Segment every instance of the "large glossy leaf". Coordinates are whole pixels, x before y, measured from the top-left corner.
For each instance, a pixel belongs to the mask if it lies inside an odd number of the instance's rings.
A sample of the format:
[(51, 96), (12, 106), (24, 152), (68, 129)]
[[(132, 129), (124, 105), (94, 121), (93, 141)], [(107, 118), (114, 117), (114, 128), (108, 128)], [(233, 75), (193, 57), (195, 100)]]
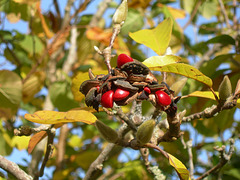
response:
[[(72, 83), (71, 89), (74, 97), (74, 100), (81, 102), (84, 97), (84, 96), (79, 90), (80, 86), (84, 81), (89, 80), (89, 77), (88, 72), (84, 73), (80, 72), (73, 78)], [(107, 71), (93, 71), (94, 75), (105, 74), (107, 74)]]
[(167, 153), (168, 155), (168, 159), (171, 166), (173, 166), (179, 176), (180, 179), (183, 180), (190, 180), (189, 172), (183, 163), (173, 156), (171, 154)]
[(3, 70), (1, 71), (0, 72), (0, 106), (3, 107), (8, 107), (12, 108), (16, 107), (20, 103), (22, 96), (22, 83), (21, 78), (15, 73), (7, 70)]
[(171, 38), (172, 28), (173, 23), (171, 18), (168, 18), (162, 22), (156, 27), (153, 29), (146, 29), (138, 31), (133, 33), (129, 33), (129, 35), (132, 39), (141, 44), (143, 44), (148, 47), (152, 49), (154, 51), (159, 55), (163, 55), (165, 52), (169, 44)]
[(30, 121), (33, 122), (43, 124), (57, 124), (62, 123), (77, 122), (81, 122), (89, 124), (93, 124), (97, 119), (92, 113), (84, 110), (73, 110), (65, 112), (50, 111), (44, 110), (46, 111), (38, 111), (33, 114), (25, 114), (25, 118)]
[(230, 44), (231, 45), (235, 45), (235, 40), (230, 36), (226, 34), (222, 34), (224, 35), (220, 35), (213, 38), (207, 41), (207, 43), (220, 43), (226, 45)]
[(207, 85), (208, 87), (212, 87), (212, 80), (208, 77), (206, 76), (197, 69), (190, 65), (181, 63), (172, 63), (174, 64), (169, 64), (162, 66), (160, 66), (150, 67), (151, 70), (173, 73), (182, 75), (196, 80)]

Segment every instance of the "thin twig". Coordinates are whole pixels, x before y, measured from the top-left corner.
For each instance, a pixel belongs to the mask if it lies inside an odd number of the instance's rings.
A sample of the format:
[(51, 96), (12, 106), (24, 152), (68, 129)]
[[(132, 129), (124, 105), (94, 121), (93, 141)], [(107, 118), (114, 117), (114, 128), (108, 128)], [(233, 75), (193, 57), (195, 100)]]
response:
[(198, 9), (202, 3), (204, 1), (200, 0), (198, 1), (197, 2), (191, 14), (191, 16), (187, 23), (183, 26), (183, 30), (185, 30), (186, 29), (188, 25), (190, 25), (198, 10)]
[(218, 0), (218, 2), (219, 2), (222, 13), (224, 16), (226, 24), (229, 29), (231, 28), (229, 21), (229, 19), (227, 15), (227, 13), (222, 0)]
[(212, 168), (196, 179), (196, 180), (200, 180), (205, 178), (206, 177), (210, 174), (216, 172), (216, 171), (221, 169), (230, 159), (234, 151), (234, 141), (235, 140), (231, 139), (229, 140), (230, 144), (229, 152), (227, 154), (225, 151), (225, 146), (223, 146), (220, 148), (215, 149), (220, 152), (220, 161), (217, 165)]
[(26, 173), (15, 163), (6, 159), (6, 158), (0, 155), (0, 168), (1, 168), (6, 171), (13, 175), (13, 176), (17, 178), (15, 179), (24, 180), (32, 180), (33, 178)]

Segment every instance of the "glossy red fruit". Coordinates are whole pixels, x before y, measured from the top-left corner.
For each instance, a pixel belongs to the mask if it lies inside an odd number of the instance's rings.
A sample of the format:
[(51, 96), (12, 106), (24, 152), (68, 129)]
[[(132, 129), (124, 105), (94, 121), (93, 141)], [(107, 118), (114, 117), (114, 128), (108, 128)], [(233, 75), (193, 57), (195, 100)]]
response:
[(96, 86), (97, 90), (98, 92), (100, 88), (100, 86), (99, 85)]
[(124, 64), (128, 62), (132, 62), (133, 60), (131, 57), (125, 54), (120, 54), (117, 59), (117, 67), (119, 68)]
[(113, 98), (114, 101), (120, 101), (124, 99), (130, 94), (129, 91), (121, 89), (118, 88), (114, 93)]
[(151, 93), (151, 91), (149, 87), (144, 87), (144, 91), (149, 94)]
[(113, 96), (114, 92), (115, 91), (112, 90), (108, 91), (102, 95), (101, 100), (101, 105), (104, 107), (108, 108), (112, 108), (113, 106)]
[(159, 90), (155, 92), (157, 100), (157, 103), (162, 106), (166, 106), (171, 104), (171, 99), (169, 95), (163, 91)]

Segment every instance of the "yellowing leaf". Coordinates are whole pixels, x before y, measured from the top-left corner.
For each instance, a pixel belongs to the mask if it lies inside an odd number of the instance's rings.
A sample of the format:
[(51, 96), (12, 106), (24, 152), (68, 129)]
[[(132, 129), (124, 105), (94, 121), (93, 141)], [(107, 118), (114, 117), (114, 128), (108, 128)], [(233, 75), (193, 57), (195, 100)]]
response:
[(164, 56), (153, 56), (143, 61), (143, 64), (150, 68), (150, 67), (163, 66), (168, 64), (172, 64), (180, 61), (181, 59), (180, 57), (172, 55), (166, 55)]
[[(88, 72), (84, 73), (80, 72), (73, 78), (72, 83), (71, 89), (74, 96), (74, 100), (81, 102), (84, 97), (84, 96), (79, 90), (80, 86), (84, 81), (89, 80), (89, 77)], [(96, 75), (103, 74), (107, 74), (107, 71), (94, 71), (92, 72)]]
[(65, 112), (47, 111), (38, 111), (33, 114), (25, 114), (25, 118), (30, 121), (33, 122), (43, 124), (55, 124), (62, 123), (77, 122), (81, 122), (85, 123), (90, 124), (94, 123), (97, 119), (92, 113), (84, 110), (73, 110)]
[(20, 20), (21, 16), (21, 13), (20, 12), (16, 14), (14, 13), (10, 13), (6, 15), (8, 16), (6, 16), (9, 22), (12, 23), (16, 23)]
[(30, 76), (30, 78), (25, 81), (23, 85), (23, 92), (22, 90), (23, 95), (23, 99), (24, 103), (26, 103), (30, 101), (34, 96), (36, 93), (40, 91), (42, 87), (46, 76), (44, 72), (35, 72), (34, 74)]
[(163, 55), (165, 52), (169, 44), (171, 37), (173, 23), (171, 18), (168, 18), (162, 22), (156, 27), (155, 28), (150, 30), (150, 29), (141, 30), (133, 33), (129, 33), (129, 36), (134, 40), (139, 43), (143, 44), (148, 47), (152, 49), (154, 51), (159, 55)]
[(171, 166), (173, 166), (179, 176), (180, 179), (183, 180), (191, 180), (189, 176), (189, 172), (183, 163), (173, 156), (171, 154), (167, 153), (168, 155), (168, 159)]
[(5, 70), (1, 70), (0, 73), (0, 107), (11, 108), (13, 109), (14, 108), (19, 105), (20, 102), (22, 98), (22, 82), (20, 77), (15, 73), (11, 71)]
[(173, 8), (169, 6), (167, 6), (168, 9), (171, 14), (174, 18), (175, 19), (184, 19), (186, 16), (186, 14), (184, 10), (180, 9)]
[(160, 66), (150, 67), (151, 70), (159, 71), (164, 72), (168, 72), (182, 75), (196, 80), (207, 85), (208, 87), (212, 87), (212, 80), (208, 77), (206, 76), (197, 69), (190, 65), (181, 63), (172, 63), (174, 64), (169, 64), (162, 66)]
[[(206, 98), (210, 99), (215, 100), (215, 98), (212, 92), (210, 91), (196, 91), (192, 93), (187, 95), (187, 96), (184, 97), (197, 97)], [(218, 92), (215, 92), (217, 96), (218, 96)]]
[(28, 142), (30, 138), (30, 136), (14, 136), (12, 140), (12, 145), (13, 147), (16, 146), (18, 150), (22, 150), (27, 149), (28, 145)]
[[(196, 97), (207, 98), (213, 100), (215, 100), (215, 98), (212, 92), (210, 91), (196, 91), (192, 93), (187, 95), (188, 96), (184, 96), (181, 98), (192, 97)], [(240, 99), (238, 99), (237, 102), (237, 108), (240, 108)], [(218, 92), (216, 92), (214, 93), (218, 96), (219, 95)]]

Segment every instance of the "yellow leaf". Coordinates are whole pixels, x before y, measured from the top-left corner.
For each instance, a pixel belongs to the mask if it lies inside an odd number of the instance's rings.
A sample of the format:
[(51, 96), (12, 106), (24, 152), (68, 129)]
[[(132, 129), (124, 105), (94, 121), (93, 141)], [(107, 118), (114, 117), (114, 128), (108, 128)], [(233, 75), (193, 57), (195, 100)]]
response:
[[(84, 97), (84, 96), (79, 90), (80, 86), (84, 81), (89, 80), (89, 77), (88, 72), (83, 73), (81, 72), (80, 72), (73, 78), (72, 83), (71, 89), (74, 96), (74, 100), (81, 102)], [(96, 75), (103, 74), (107, 74), (107, 71), (94, 71), (92, 72)]]
[[(188, 96), (184, 96), (181, 98), (192, 97), (196, 97), (207, 98), (213, 100), (215, 100), (215, 98), (212, 92), (210, 91), (196, 91), (192, 93), (187, 95)], [(240, 108), (240, 98), (239, 100), (238, 98), (236, 107), (239, 108)], [(218, 92), (215, 92), (216, 95), (219, 96)]]
[(43, 124), (57, 124), (62, 123), (77, 122), (81, 122), (85, 123), (90, 124), (94, 123), (97, 119), (92, 113), (84, 110), (73, 110), (65, 112), (47, 111), (38, 111), (33, 114), (25, 114), (25, 118), (30, 121), (33, 122)]
[(166, 55), (164, 56), (153, 56), (143, 61), (143, 64), (150, 68), (150, 67), (163, 66), (168, 64), (172, 64), (180, 61), (181, 59), (180, 57), (172, 55)]
[(175, 20), (176, 19), (184, 19), (186, 16), (186, 14), (184, 10), (180, 9), (173, 8), (169, 6), (167, 6), (167, 7), (169, 11)]
[(12, 147), (16, 146), (18, 150), (22, 150), (27, 149), (28, 145), (28, 141), (30, 140), (30, 136), (20, 136), (22, 137), (18, 136), (14, 136), (12, 139)]
[(168, 159), (171, 166), (173, 166), (176, 171), (178, 175), (181, 180), (191, 180), (189, 176), (189, 172), (183, 163), (173, 156), (171, 154), (167, 153), (168, 155)]
[(212, 87), (212, 80), (208, 77), (206, 76), (197, 69), (190, 65), (181, 63), (172, 63), (174, 64), (169, 64), (162, 66), (160, 66), (150, 67), (151, 70), (173, 73), (182, 75), (196, 80), (207, 85), (208, 87)]
[(150, 30), (150, 29), (141, 30), (133, 33), (129, 33), (129, 36), (134, 40), (139, 43), (143, 44), (148, 47), (152, 49), (154, 51), (159, 55), (163, 55), (165, 52), (169, 44), (171, 37), (173, 23), (171, 18), (168, 18), (162, 22), (156, 27), (155, 28)]

